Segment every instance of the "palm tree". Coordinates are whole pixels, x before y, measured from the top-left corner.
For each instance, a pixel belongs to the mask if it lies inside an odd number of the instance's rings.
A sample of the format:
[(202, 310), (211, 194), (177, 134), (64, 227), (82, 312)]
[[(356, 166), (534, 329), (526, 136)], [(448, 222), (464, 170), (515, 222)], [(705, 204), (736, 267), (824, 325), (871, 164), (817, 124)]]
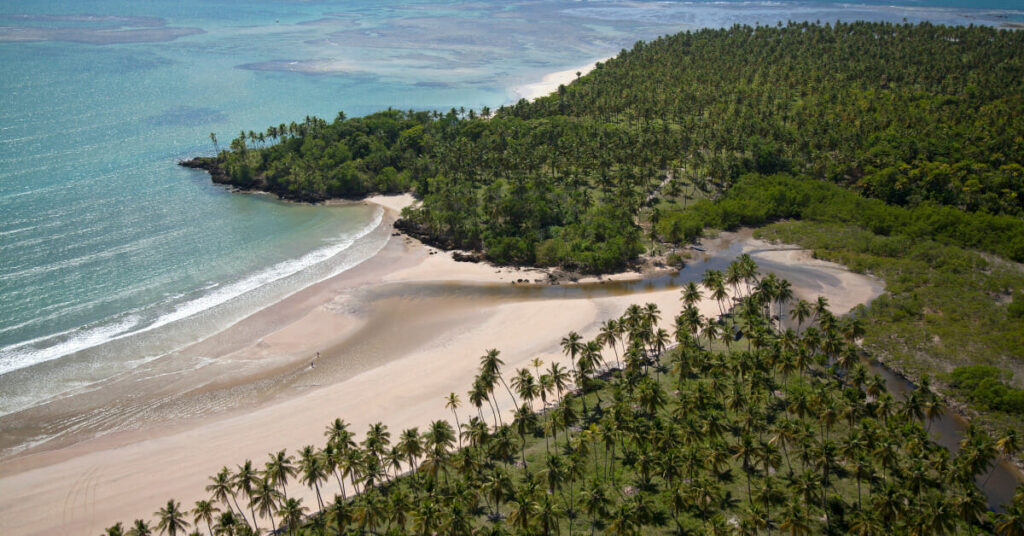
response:
[(812, 306), (813, 317), (812, 322), (820, 320), (830, 314), (828, 307), (828, 299), (824, 296), (819, 296), (816, 301)]
[(759, 274), (757, 265), (749, 255), (750, 254), (743, 254), (738, 259), (740, 274), (744, 283), (747, 287), (747, 293), (750, 294), (750, 283), (758, 283), (758, 274)]
[(536, 427), (537, 416), (525, 403), (516, 411), (513, 423), (521, 439), (521, 445), (522, 461), (525, 467), (526, 462), (525, 453), (526, 439), (526, 435)]
[(578, 387), (584, 394), (582, 398), (584, 405), (584, 413), (586, 413), (585, 404), (585, 394), (582, 373), (576, 368), (577, 355), (583, 351), (584, 347), (581, 336), (576, 331), (572, 331), (565, 337), (563, 337), (560, 343), (564, 354), (570, 358), (570, 364), (574, 367), (575, 379)]
[(455, 442), (455, 433), (452, 427), (447, 421), (439, 420), (435, 420), (430, 425), (424, 437), (424, 443), (428, 451), (433, 451), (437, 453), (447, 453), (453, 446)]
[(201, 521), (207, 524), (209, 535), (213, 535), (212, 523), (214, 515), (220, 511), (211, 501), (205, 500), (197, 500), (191, 512), (193, 516), (193, 522), (198, 528), (198, 525)]
[(153, 534), (148, 522), (144, 520), (140, 519), (136, 519), (133, 524), (132, 528), (127, 532), (127, 536), (150, 536)]
[(241, 509), (238, 507), (230, 472), (227, 467), (222, 467), (221, 471), (216, 475), (208, 479), (213, 483), (206, 486), (206, 491), (210, 493), (213, 500), (223, 502), (231, 510), (232, 506), (230, 501), (235, 501), (235, 512), (247, 523)]
[(790, 317), (797, 321), (797, 332), (801, 331), (803, 323), (806, 319), (812, 316), (813, 312), (811, 304), (804, 299), (800, 299), (790, 312)]
[(121, 522), (117, 522), (112, 526), (105, 529), (105, 534), (102, 536), (125, 536), (125, 531)]
[(723, 336), (720, 326), (717, 322), (709, 318), (704, 325), (703, 334), (707, 338), (709, 343), (708, 348), (712, 347), (714, 340), (716, 340)]
[(439, 506), (435, 500), (428, 500), (420, 503), (414, 515), (413, 528), (417, 534), (425, 536), (436, 534), (440, 527), (441, 512)]
[(259, 480), (253, 492), (252, 499), (252, 503), (261, 516), (268, 518), (272, 521), (273, 534), (277, 532), (274, 514), (278, 508), (278, 504), (283, 498), (282, 493), (275, 489), (268, 476)]
[(155, 514), (159, 519), (157, 527), (161, 534), (166, 533), (172, 536), (176, 536), (180, 530), (182, 532), (186, 531), (190, 524), (185, 520), (184, 514), (180, 509), (180, 504), (170, 498), (166, 506), (157, 511)]
[(325, 430), (324, 435), (328, 440), (328, 442), (333, 444), (341, 450), (346, 450), (355, 446), (353, 439), (353, 434), (348, 430), (349, 424), (337, 417)]
[(562, 511), (549, 496), (542, 496), (538, 504), (536, 518), (537, 528), (543, 536), (548, 536), (554, 531), (559, 531), (560, 516), (564, 513)]
[(538, 379), (538, 394), (542, 402), (542, 409), (546, 409), (548, 406), (548, 395), (555, 393), (555, 384), (550, 374), (541, 374)]
[[(478, 416), (483, 420), (482, 408), (483, 402), (488, 399), (487, 391), (483, 381), (478, 377), (476, 381), (474, 381), (473, 388), (467, 393), (469, 401), (478, 409)], [(497, 427), (498, 423), (497, 417), (494, 413), (493, 407), (491, 407), (492, 411), (492, 418), (494, 418), (494, 426)]]
[(286, 486), (288, 479), (293, 477), (297, 474), (297, 470), (294, 464), (294, 458), (286, 453), (287, 452), (283, 449), (274, 454), (270, 454), (270, 460), (266, 463), (264, 474), (270, 481), (272, 485), (280, 486), (284, 498), (287, 498)]
[(217, 519), (217, 522), (214, 526), (214, 534), (221, 535), (233, 536), (240, 525), (234, 512), (229, 510), (220, 514)]
[(739, 284), (743, 282), (742, 269), (738, 261), (733, 261), (727, 268), (723, 281), (726, 284), (730, 285), (733, 289), (733, 294), (735, 298), (741, 297), (740, 293)]
[(782, 519), (778, 527), (791, 536), (801, 536), (811, 534), (811, 528), (808, 514), (803, 505), (798, 501), (793, 501), (788, 503), (787, 507), (783, 510)]
[(580, 497), (580, 505), (582, 510), (590, 516), (591, 534), (593, 536), (598, 525), (598, 519), (606, 517), (608, 508), (612, 505), (612, 501), (608, 498), (605, 486), (599, 481), (595, 479), (584, 484), (583, 490)]
[(615, 345), (618, 339), (619, 328), (618, 323), (615, 319), (607, 319), (601, 326), (599, 334), (597, 339), (600, 344), (611, 347), (616, 357), (616, 368), (622, 369), (619, 361), (619, 357), (617, 349)]
[(512, 399), (513, 406), (517, 406), (518, 402), (501, 375), (500, 368), (504, 363), (499, 357), (500, 352), (496, 349), (488, 349), (484, 355), (480, 357), (481, 369), (481, 374), (491, 378), (495, 378), (501, 382)]
[[(409, 470), (415, 472), (417, 469), (417, 459), (423, 455), (422, 442), (417, 428), (403, 430), (396, 445), (396, 446), (407, 462), (409, 466)], [(460, 446), (461, 444), (461, 436), (460, 438)]]
[(787, 279), (780, 279), (776, 285), (774, 295), (774, 299), (777, 304), (778, 317), (780, 329), (782, 324), (785, 304), (791, 301), (794, 297), (792, 285)]
[(520, 489), (513, 497), (510, 502), (510, 506), (511, 510), (508, 516), (508, 522), (524, 534), (532, 534), (534, 531), (536, 515), (539, 509), (539, 505), (532, 495)]
[(288, 527), (289, 534), (294, 535), (300, 526), (302, 520), (308, 509), (301, 504), (301, 499), (289, 498), (282, 503), (279, 513), (283, 525)]
[(362, 445), (370, 455), (375, 456), (380, 464), (383, 465), (383, 454), (390, 445), (390, 433), (387, 426), (380, 422), (371, 424), (363, 441)]
[(1001, 536), (1024, 536), (1024, 486), (1018, 488), (1012, 503), (1003, 513), (996, 515), (994, 526), (997, 534)]
[(342, 497), (335, 495), (334, 502), (328, 508), (327, 513), (329, 522), (328, 526), (336, 531), (335, 533), (339, 536), (343, 535), (347, 527), (352, 520), (351, 511), (348, 504)]
[(606, 532), (616, 536), (633, 536), (639, 533), (640, 526), (637, 520), (637, 513), (636, 508), (633, 502), (623, 502), (613, 511), (609, 521)]
[(399, 486), (393, 490), (387, 498), (387, 507), (388, 511), (386, 515), (388, 523), (401, 529), (405, 528), (408, 522), (408, 515), (411, 511), (413, 506), (413, 499), (409, 494), (407, 488), (403, 486)]
[(303, 484), (314, 489), (316, 493), (319, 510), (323, 511), (324, 505), (320, 491), (319, 484), (327, 479), (326, 471), (324, 467), (322, 458), (314, 447), (306, 445), (299, 453), (299, 470), (301, 474), (300, 478)]
[[(696, 307), (690, 305), (686, 305), (681, 314), (677, 319), (677, 328), (681, 327), (687, 331), (695, 339), (697, 339), (697, 335), (704, 322), (703, 316), (699, 312)], [(677, 329), (677, 340), (679, 337), (679, 329)]]
[(234, 476), (234, 487), (236, 492), (242, 492), (250, 501), (250, 512), (252, 516), (253, 526), (258, 533), (259, 530), (255, 517), (255, 511), (251, 504), (252, 493), (256, 484), (259, 480), (259, 476), (252, 463), (251, 460), (245, 460), (244, 465), (238, 466), (238, 470)]
[(567, 387), (567, 382), (569, 378), (568, 373), (564, 370), (560, 364), (553, 362), (550, 366), (548, 372), (557, 394), (557, 398), (556, 402), (561, 403), (562, 393)]
[(599, 343), (595, 341), (588, 341), (583, 347), (579, 359), (578, 366), (583, 375), (594, 374), (603, 362), (601, 354), (601, 347)]
[(717, 270), (707, 270), (704, 274), (701, 284), (709, 293), (711, 297), (715, 300), (719, 307), (721, 316), (725, 314), (722, 306), (722, 302), (727, 295), (724, 285), (724, 277), (721, 271)]
[(702, 294), (696, 283), (691, 281), (687, 285), (682, 292), (680, 300), (683, 301), (685, 307), (692, 307), (699, 303), (702, 297)]
[(882, 525), (873, 511), (869, 509), (857, 509), (852, 512), (852, 517), (850, 527), (850, 533), (859, 536), (875, 536), (888, 533), (887, 528)]
[[(451, 410), (456, 421), (457, 429), (461, 429), (461, 424), (456, 411), (460, 405), (460, 401), (458, 395), (451, 391), (445, 399), (445, 408)], [(459, 446), (462, 447), (461, 435), (459, 438)]]

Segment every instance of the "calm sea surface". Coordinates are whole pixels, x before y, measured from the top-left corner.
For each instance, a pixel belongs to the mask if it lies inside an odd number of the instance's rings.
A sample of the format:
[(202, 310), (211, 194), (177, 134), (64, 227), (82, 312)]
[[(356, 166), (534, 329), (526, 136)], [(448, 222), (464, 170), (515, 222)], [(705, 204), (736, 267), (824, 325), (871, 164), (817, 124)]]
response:
[(368, 233), (380, 222), (381, 210), (363, 206), (317, 207), (282, 203), (265, 196), (232, 194), (211, 184), (206, 175), (178, 168), (175, 161), (195, 154), (213, 154), (212, 131), (224, 145), (240, 130), (257, 130), (313, 114), (332, 119), (340, 109), (352, 117), (384, 108), (432, 109), (496, 107), (513, 99), (513, 87), (538, 80), (547, 72), (569, 68), (615, 53), (635, 41), (686, 29), (795, 20), (879, 20), (1001, 25), (1024, 22), (1018, 1), (755, 2), (533, 1), (525, 2), (329, 1), (35, 1), (7, 0), (0, 5), (0, 416), (85, 389), (215, 332), (305, 286), (354, 266), (383, 247), (382, 233)]

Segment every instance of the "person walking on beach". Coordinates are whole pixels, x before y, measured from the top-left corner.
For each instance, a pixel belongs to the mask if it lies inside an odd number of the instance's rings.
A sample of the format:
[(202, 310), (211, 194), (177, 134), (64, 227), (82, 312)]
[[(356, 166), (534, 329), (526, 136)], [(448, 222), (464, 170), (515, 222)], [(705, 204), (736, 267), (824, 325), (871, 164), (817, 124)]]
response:
[(318, 352), (317, 351), (315, 356), (311, 361), (311, 363), (310, 368), (313, 369), (315, 368), (315, 361), (320, 358), (320, 353)]

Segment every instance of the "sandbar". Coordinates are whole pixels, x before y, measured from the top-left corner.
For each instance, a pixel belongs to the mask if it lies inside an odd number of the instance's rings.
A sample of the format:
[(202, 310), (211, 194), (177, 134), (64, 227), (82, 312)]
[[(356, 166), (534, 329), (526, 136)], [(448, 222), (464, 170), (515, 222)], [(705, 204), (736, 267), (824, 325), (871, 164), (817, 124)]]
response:
[[(482, 354), (490, 348), (500, 349), (506, 375), (529, 365), (534, 358), (568, 365), (559, 348), (560, 339), (573, 329), (588, 339), (596, 336), (602, 320), (619, 316), (632, 303), (656, 303), (666, 330), (681, 308), (678, 285), (633, 292), (616, 292), (599, 285), (593, 291), (552, 294), (548, 285), (516, 283), (543, 277), (543, 272), (453, 261), (451, 255), (395, 233), (378, 255), (354, 269), (318, 284), (256, 314), (203, 344), (203, 352), (223, 352), (216, 358), (239, 362), (277, 360), (258, 380), (268, 387), (228, 410), (196, 410), (195, 415), (165, 422), (148, 422), (135, 429), (82, 437), (57, 447), (32, 450), (0, 461), (0, 531), (4, 535), (95, 534), (119, 520), (129, 525), (135, 518), (154, 519), (153, 513), (173, 497), (188, 510), (197, 499), (207, 499), (206, 480), (223, 466), (234, 468), (248, 458), (261, 468), (269, 453), (285, 448), (292, 453), (306, 445), (323, 446), (323, 428), (337, 416), (349, 422), (359, 438), (371, 423), (384, 422), (396, 437), (404, 428), (424, 428), (434, 419), (453, 419), (442, 398), (453, 391), (465, 400)], [(792, 263), (809, 284), (794, 283), (795, 295), (807, 299), (826, 294), (839, 314), (880, 294), (882, 285), (868, 276), (850, 273), (837, 265), (807, 258), (795, 249), (754, 240), (747, 235), (720, 237), (721, 244), (742, 244), (743, 250), (781, 266)], [(413, 201), (408, 196), (368, 199), (394, 213)], [(705, 316), (718, 314), (718, 304), (706, 299), (699, 307)], [(459, 412), (463, 422), (477, 411), (467, 403)], [(503, 412), (511, 411), (510, 400), (498, 398)], [(315, 506), (313, 492), (307, 492), (303, 503)], [(307, 361), (316, 352), (321, 354), (314, 368)], [(297, 485), (288, 487), (290, 496), (302, 495)], [(327, 484), (327, 494), (336, 493), (335, 485)]]

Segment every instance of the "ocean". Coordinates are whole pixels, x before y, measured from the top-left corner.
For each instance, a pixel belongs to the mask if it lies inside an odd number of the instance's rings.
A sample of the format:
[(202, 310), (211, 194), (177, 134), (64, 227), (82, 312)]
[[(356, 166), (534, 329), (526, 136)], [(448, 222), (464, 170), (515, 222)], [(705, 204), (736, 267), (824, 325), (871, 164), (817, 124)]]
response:
[(315, 115), (332, 120), (340, 110), (353, 117), (389, 107), (404, 109), (492, 108), (515, 100), (515, 87), (539, 80), (544, 74), (612, 55), (636, 41), (687, 29), (796, 20), (870, 20), (1003, 25), (1024, 24), (1024, 13), (1018, 1), (687, 1), (397, 1), (167, 0), (143, 2), (6, 0), (0, 8), (0, 373), (0, 417), (90, 389), (214, 333), (311, 284), (357, 265), (382, 247), (388, 233), (371, 233), (381, 222), (382, 210), (366, 206), (311, 206), (281, 202), (264, 195), (238, 195), (211, 183), (205, 174), (177, 167), (179, 159), (213, 153), (212, 132), (223, 147), (241, 130), (258, 130)]

